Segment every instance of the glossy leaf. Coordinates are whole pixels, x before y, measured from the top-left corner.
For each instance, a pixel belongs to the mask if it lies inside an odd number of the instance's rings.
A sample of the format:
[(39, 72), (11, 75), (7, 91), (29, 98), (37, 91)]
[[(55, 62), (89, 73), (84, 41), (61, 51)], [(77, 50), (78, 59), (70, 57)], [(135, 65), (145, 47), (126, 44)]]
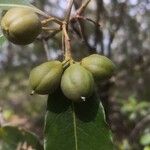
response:
[(19, 150), (24, 148), (25, 149), (30, 149), (43, 150), (43, 148), (38, 139), (35, 135), (30, 132), (25, 131), (25, 130), (17, 128), (18, 127), (7, 126), (5, 126), (0, 128), (0, 150)]
[(45, 120), (45, 132), (44, 149), (47, 150), (102, 150), (113, 150), (113, 145), (111, 139), (111, 134), (107, 124), (106, 125), (104, 111), (102, 106), (96, 95), (94, 95), (87, 99), (87, 101), (82, 103), (72, 103), (70, 100), (66, 99), (60, 91), (56, 91), (53, 95), (49, 95), (47, 108), (47, 112)]

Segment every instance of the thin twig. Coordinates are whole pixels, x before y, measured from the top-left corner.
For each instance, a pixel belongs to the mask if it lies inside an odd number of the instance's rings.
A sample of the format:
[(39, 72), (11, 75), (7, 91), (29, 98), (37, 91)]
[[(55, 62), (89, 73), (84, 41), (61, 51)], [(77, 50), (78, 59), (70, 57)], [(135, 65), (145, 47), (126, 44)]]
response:
[(70, 17), (71, 11), (73, 4), (73, 0), (70, 0), (69, 2), (69, 6), (65, 17), (65, 20), (68, 24)]
[(82, 4), (80, 8), (78, 9), (77, 14), (78, 15), (82, 15), (80, 14), (84, 13), (85, 9), (91, 0), (87, 0), (86, 2)]
[(135, 126), (135, 127), (132, 132), (131, 131), (130, 138), (131, 142), (136, 141), (136, 137), (139, 137), (137, 136), (141, 131), (141, 129), (142, 131), (145, 127), (150, 125), (150, 114), (146, 116)]
[(49, 48), (48, 50), (48, 44), (46, 40), (44, 39), (42, 40), (44, 47), (44, 48), (46, 55), (47, 60), (50, 60), (51, 56), (50, 58)]
[(45, 19), (41, 21), (42, 25), (44, 25), (53, 20), (55, 18), (52, 17), (47, 18), (49, 19)]
[(62, 34), (62, 50), (65, 58), (65, 48), (66, 50), (65, 45), (65, 37), (63, 33)]
[[(40, 40), (45, 40), (45, 41), (49, 40), (49, 39), (54, 37), (57, 33), (58, 33), (63, 29), (56, 29), (58, 30), (50, 31), (48, 35), (44, 35), (37, 38), (37, 40), (42, 41)], [(47, 30), (47, 32), (48, 32), (48, 31)]]
[(76, 16), (77, 19), (81, 19), (87, 21), (88, 21), (99, 27), (101, 26), (100, 23), (95, 21), (90, 18), (82, 16), (78, 16), (80, 15)]
[(96, 0), (97, 7), (96, 12), (96, 16), (95, 31), (94, 43), (94, 47), (97, 47), (98, 44), (102, 45), (101, 46), (101, 54), (105, 53), (104, 52), (103, 36), (103, 32), (104, 31), (100, 30), (99, 25), (98, 25), (101, 18), (101, 16), (104, 12), (102, 11), (104, 11), (103, 0)]
[(89, 50), (90, 54), (92, 54), (96, 52), (95, 47), (93, 47), (89, 44), (87, 35), (86, 35), (84, 26), (84, 22), (82, 20), (78, 20), (78, 22), (80, 30), (83, 40), (85, 43), (85, 44)]
[(88, 40), (87, 36), (85, 32), (84, 24), (83, 20), (87, 20), (93, 22), (95, 21), (91, 21), (91, 19), (83, 17), (83, 14), (86, 8), (91, 0), (87, 0), (86, 2), (81, 5), (81, 6), (77, 11), (75, 15), (76, 16), (73, 16), (70, 20), (70, 22), (74, 23), (72, 22), (77, 22), (79, 26), (79, 31), (83, 40), (85, 43), (85, 44), (90, 51), (90, 53), (95, 53), (95, 48), (91, 46), (88, 42)]
[(46, 37), (43, 39), (46, 41), (51, 38), (55, 36), (55, 35), (61, 31), (61, 29), (57, 29), (59, 30), (56, 30), (52, 32)]
[(59, 28), (52, 28), (54, 29), (47, 27), (42, 27), (42, 31), (43, 30), (47, 32), (53, 32), (61, 29)]
[(70, 0), (69, 3), (69, 5), (68, 10), (66, 14), (65, 19), (63, 22), (62, 28), (63, 34), (64, 35), (62, 35), (64, 39), (63, 40), (62, 42), (65, 42), (61, 44), (63, 45), (64, 43), (64, 49), (65, 47), (64, 51), (65, 49), (65, 60), (71, 59), (71, 46), (70, 39), (68, 33), (68, 26), (70, 19), (71, 12), (73, 4), (73, 0)]
[(71, 46), (70, 39), (67, 32), (67, 26), (66, 22), (64, 22), (62, 28), (63, 28), (64, 40), (65, 44), (64, 42), (65, 46), (65, 59), (67, 60), (71, 58)]
[(55, 17), (51, 17), (47, 19), (44, 19), (41, 23), (43, 24), (41, 25), (46, 25), (48, 23), (52, 21), (60, 25), (62, 25), (62, 21)]

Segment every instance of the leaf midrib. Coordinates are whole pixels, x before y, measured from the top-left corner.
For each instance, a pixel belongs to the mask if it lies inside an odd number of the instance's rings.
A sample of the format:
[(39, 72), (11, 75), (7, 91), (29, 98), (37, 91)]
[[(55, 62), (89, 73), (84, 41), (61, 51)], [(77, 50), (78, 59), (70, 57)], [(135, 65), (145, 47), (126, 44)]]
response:
[(77, 132), (77, 128), (76, 119), (75, 112), (74, 103), (72, 101), (72, 107), (73, 121), (74, 131), (75, 145), (75, 150), (78, 150), (78, 145)]

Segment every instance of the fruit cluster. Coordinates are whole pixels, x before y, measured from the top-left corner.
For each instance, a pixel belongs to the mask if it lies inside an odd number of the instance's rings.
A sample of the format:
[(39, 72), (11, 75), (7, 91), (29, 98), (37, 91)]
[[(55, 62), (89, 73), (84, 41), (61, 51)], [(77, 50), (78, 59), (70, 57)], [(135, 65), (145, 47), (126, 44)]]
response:
[[(111, 77), (115, 69), (115, 65), (113, 64), (111, 60), (106, 57), (96, 54), (94, 54), (89, 56), (82, 59), (81, 62), (75, 62), (71, 60), (63, 62), (57, 61), (50, 61), (42, 64), (36, 67), (31, 71), (29, 79), (30, 84), (33, 92), (40, 94), (48, 94), (53, 92), (59, 87), (60, 87), (65, 96), (69, 99), (76, 102), (85, 101), (86, 98), (92, 95), (95, 85), (95, 81), (101, 81), (107, 79)], [(37, 36), (41, 33), (42, 29), (42, 24), (39, 18), (36, 13), (29, 9), (25, 8), (12, 8), (6, 12), (1, 21), (2, 30), (7, 39), (12, 42), (16, 44), (25, 45), (33, 42)]]
[(104, 56), (96, 54), (94, 54), (89, 56), (82, 59), (81, 62), (72, 62), (67, 65), (65, 64), (69, 63), (67, 61), (62, 63), (59, 61), (50, 61), (42, 64), (36, 67), (31, 71), (29, 79), (29, 82), (33, 91), (38, 94), (48, 94), (53, 92), (60, 86), (63, 93), (67, 98), (75, 102), (78, 102), (85, 101), (86, 98), (92, 95), (93, 91), (94, 91), (95, 81), (99, 81), (107, 79), (111, 77), (115, 69), (115, 65), (113, 64), (111, 60)]

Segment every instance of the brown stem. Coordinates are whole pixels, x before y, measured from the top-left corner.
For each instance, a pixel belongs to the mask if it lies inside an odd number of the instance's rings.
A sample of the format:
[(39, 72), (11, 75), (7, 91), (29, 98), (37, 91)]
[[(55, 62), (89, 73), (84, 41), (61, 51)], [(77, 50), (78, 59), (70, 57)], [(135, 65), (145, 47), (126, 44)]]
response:
[(86, 2), (82, 4), (80, 8), (78, 9), (77, 14), (80, 15), (83, 13), (84, 13), (85, 10), (87, 6), (91, 0), (87, 0)]
[(65, 45), (65, 37), (63, 31), (62, 34), (62, 50), (65, 58), (65, 48), (66, 50)]
[(90, 51), (90, 53), (95, 53), (95, 48), (91, 46), (88, 42), (88, 38), (85, 32), (84, 22), (82, 21), (89, 21), (95, 24), (95, 20), (94, 22), (92, 19), (84, 17), (83, 14), (86, 8), (91, 0), (87, 0), (86, 2), (82, 4), (80, 8), (78, 9), (76, 14), (70, 19), (70, 22), (73, 24), (77, 22), (79, 27), (79, 32), (83, 41), (85, 42), (85, 44)]
[(83, 20), (78, 20), (78, 22), (81, 33), (83, 40), (84, 41), (86, 46), (87, 46), (88, 49), (90, 54), (92, 54), (96, 52), (95, 47), (91, 46), (88, 41), (88, 38), (86, 34)]
[(59, 28), (54, 28), (54, 29), (47, 27), (42, 27), (42, 31), (43, 30), (47, 32), (53, 32), (61, 29)]
[(70, 18), (70, 16), (73, 4), (73, 0), (70, 0), (69, 2), (69, 6), (68, 10), (66, 14), (65, 21), (64, 19), (62, 27), (63, 35), (62, 34), (63, 38), (62, 42), (65, 42), (63, 43), (61, 44), (64, 45), (65, 56), (65, 60), (67, 60), (72, 59), (71, 52), (71, 46), (70, 39), (68, 33), (68, 26)]
[(69, 36), (67, 30), (67, 23), (64, 21), (62, 28), (63, 30), (64, 39), (65, 51), (65, 59), (67, 60), (72, 58), (71, 53), (71, 45)]
[(99, 25), (98, 25), (101, 19), (102, 14), (103, 16), (104, 11), (103, 0), (96, 0), (96, 7), (97, 5), (96, 12), (96, 19), (95, 28), (95, 32), (94, 36), (95, 34), (94, 39), (94, 46), (96, 49), (98, 44), (99, 45), (100, 43), (101, 49), (101, 54), (105, 53), (104, 52), (103, 36), (103, 32), (104, 31), (100, 30)]
[(50, 17), (47, 19), (43, 19), (45, 20), (41, 21), (42, 25), (45, 25), (52, 21), (60, 25), (62, 25), (62, 21), (55, 17)]
[(81, 19), (87, 21), (88, 21), (99, 27), (101, 26), (100, 23), (95, 21), (90, 18), (82, 16), (78, 16), (80, 15), (76, 16), (77, 19)]
[(68, 10), (66, 14), (65, 20), (68, 24), (69, 21), (72, 8), (73, 4), (73, 0), (70, 0), (69, 2), (69, 6)]

